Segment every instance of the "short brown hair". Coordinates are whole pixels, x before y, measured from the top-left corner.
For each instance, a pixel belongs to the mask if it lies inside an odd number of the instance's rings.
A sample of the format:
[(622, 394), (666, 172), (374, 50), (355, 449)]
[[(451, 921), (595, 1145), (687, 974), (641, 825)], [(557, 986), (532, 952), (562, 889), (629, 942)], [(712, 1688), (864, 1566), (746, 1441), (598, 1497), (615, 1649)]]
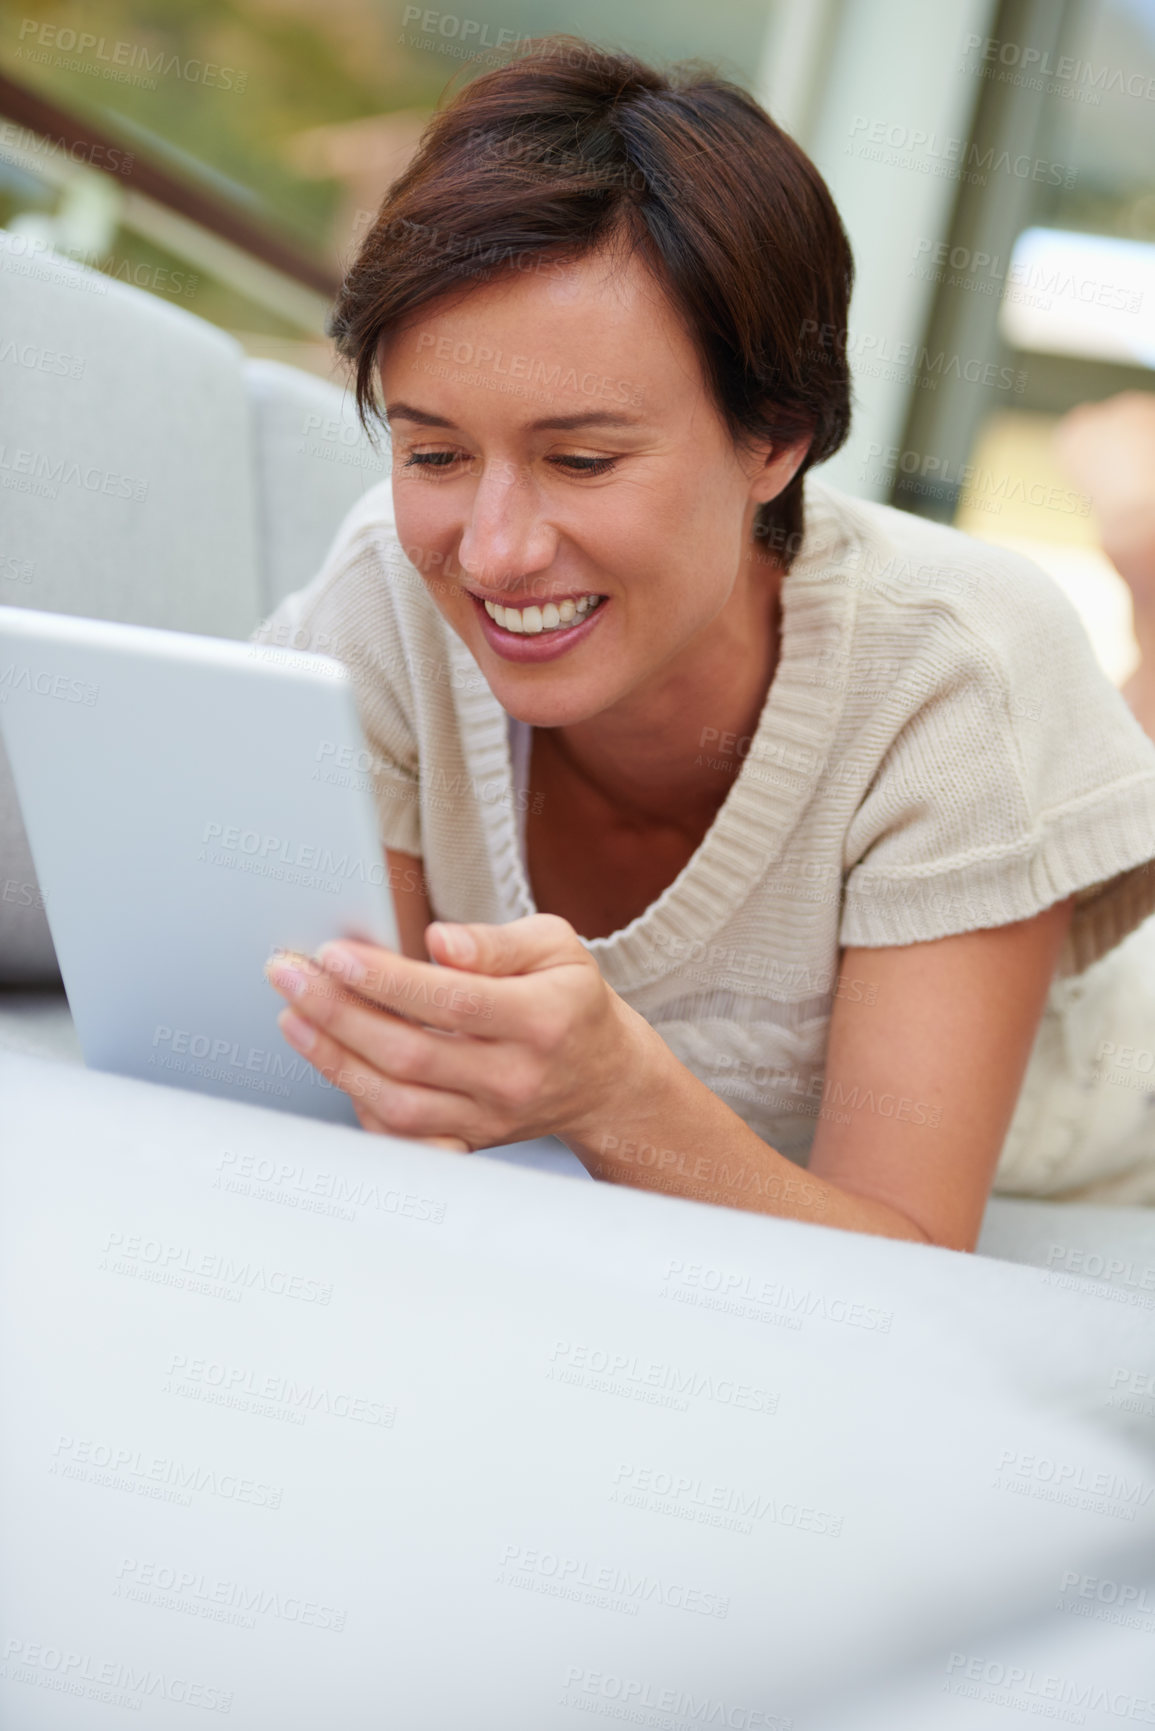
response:
[(570, 35), (537, 39), (507, 64), (473, 79), (433, 117), (409, 166), (390, 188), (338, 295), (328, 328), (342, 355), (356, 366), (356, 403), (365, 427), (376, 413), (376, 359), (381, 338), (426, 304), (500, 272), (580, 256), (622, 236), (642, 253), (695, 343), (711, 392), (733, 438), (788, 443), (810, 432), (810, 449), (791, 485), (758, 512), (755, 530), (788, 566), (801, 543), (803, 473), (838, 450), (850, 427), (850, 391), (845, 335), (854, 261), (828, 187), (805, 154), (743, 89), (694, 61), (661, 73), (630, 55), (604, 50)]

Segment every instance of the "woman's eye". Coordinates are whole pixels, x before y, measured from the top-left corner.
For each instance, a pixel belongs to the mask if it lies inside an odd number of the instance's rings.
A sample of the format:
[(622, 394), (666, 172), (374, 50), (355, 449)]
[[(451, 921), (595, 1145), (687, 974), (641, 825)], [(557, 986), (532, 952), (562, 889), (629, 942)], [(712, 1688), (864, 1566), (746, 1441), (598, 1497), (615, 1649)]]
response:
[(417, 466), (440, 468), (445, 468), (456, 460), (457, 453), (449, 451), (426, 452), (412, 453), (406, 460), (404, 467)]
[(612, 469), (617, 461), (616, 457), (594, 457), (567, 456), (548, 459), (550, 462), (567, 469), (574, 473), (592, 475), (604, 473)]
[[(607, 472), (614, 467), (618, 459), (614, 457), (599, 457), (572, 455), (565, 455), (546, 459), (553, 465), (575, 475), (599, 475)], [(403, 467), (423, 467), (429, 469), (444, 470), (464, 460), (460, 453), (449, 450), (413, 452), (405, 460)]]

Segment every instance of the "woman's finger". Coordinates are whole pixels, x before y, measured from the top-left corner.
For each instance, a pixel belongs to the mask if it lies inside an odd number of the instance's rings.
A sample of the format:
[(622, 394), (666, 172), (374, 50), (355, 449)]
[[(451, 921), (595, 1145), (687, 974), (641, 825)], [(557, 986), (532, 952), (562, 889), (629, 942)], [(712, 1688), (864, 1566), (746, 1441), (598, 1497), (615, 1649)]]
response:
[[(292, 984), (281, 963), (269, 965), (269, 981), (287, 1000), (292, 1012), (346, 1051), (356, 1054), (369, 1069), (416, 1086), (441, 1090), (456, 1095), (474, 1096), (494, 1073), (490, 1044), (406, 1018), (345, 987), (310, 959), (294, 957), (289, 970), (298, 977)], [(279, 1017), (279, 1024), (291, 1044), (296, 1044)], [(311, 1050), (297, 1046), (317, 1063)]]
[(428, 1110), (431, 1116), (460, 1115), (454, 1108), (464, 1104), (460, 1096), (443, 1094), (431, 1089), (417, 1088), (398, 1082), (367, 1067), (359, 1057), (328, 1036), (316, 1033), (307, 1051), (297, 1044), (291, 1012), (282, 1011), (277, 1023), (283, 1036), (313, 1064), (324, 1078), (348, 1094), (359, 1122), (369, 1131), (445, 1147), (457, 1152), (471, 1152), (469, 1144), (457, 1136), (428, 1136), (388, 1123), (381, 1113), (389, 1097), (410, 1106), (415, 1103)]
[(350, 1095), (355, 1114), (362, 1128), (371, 1133), (380, 1134), (387, 1133), (386, 1127), (376, 1115), (361, 1101)]
[[(354, 1110), (363, 1129), (370, 1133), (386, 1135), (393, 1134), (383, 1122), (367, 1107), (361, 1101), (353, 1100)], [(427, 1136), (408, 1139), (418, 1141), (424, 1145), (441, 1148), (447, 1150), (468, 1153), (472, 1151), (468, 1143), (462, 1138), (451, 1136)]]
[(364, 1001), (410, 1021), (449, 1033), (466, 1032), (488, 1039), (503, 1034), (501, 982), (416, 960), (383, 948), (352, 940), (327, 942), (301, 971), (320, 974), (331, 995), (337, 987), (341, 996)]
[(538, 913), (499, 925), (432, 922), (425, 930), (434, 950), (443, 955), (446, 965), (440, 966), (354, 939), (332, 940), (319, 947), (311, 966), (371, 1003), (447, 1033), (467, 1033), (484, 1040), (518, 1037), (524, 1030), (526, 999), (517, 988), (524, 977), (570, 965), (591, 969), (594, 963), (571, 924), (558, 915)]

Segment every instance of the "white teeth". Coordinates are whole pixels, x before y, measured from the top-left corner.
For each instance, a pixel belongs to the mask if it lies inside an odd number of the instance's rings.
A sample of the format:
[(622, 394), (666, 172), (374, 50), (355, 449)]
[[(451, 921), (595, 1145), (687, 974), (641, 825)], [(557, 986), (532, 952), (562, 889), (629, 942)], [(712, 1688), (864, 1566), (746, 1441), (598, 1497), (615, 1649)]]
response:
[(521, 610), (487, 601), (483, 602), (487, 612), (499, 626), (515, 634), (536, 634), (557, 629), (582, 619), (605, 598), (588, 593), (576, 602), (568, 598), (557, 604), (550, 602), (541, 607), (531, 604)]

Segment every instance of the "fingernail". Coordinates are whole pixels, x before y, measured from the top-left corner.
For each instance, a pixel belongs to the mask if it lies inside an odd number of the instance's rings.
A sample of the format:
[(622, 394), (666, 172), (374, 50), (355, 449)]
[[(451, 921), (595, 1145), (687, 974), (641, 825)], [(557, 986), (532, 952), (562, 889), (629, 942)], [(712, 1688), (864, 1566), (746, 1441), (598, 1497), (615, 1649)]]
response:
[(316, 1030), (306, 1021), (291, 1011), (286, 1010), (278, 1018), (278, 1024), (284, 1036), (292, 1046), (304, 1052), (308, 1051), (315, 1045), (317, 1038)]
[(274, 987), (287, 993), (292, 996), (300, 995), (309, 984), (308, 976), (299, 968), (283, 962), (266, 964), (266, 976)]
[(475, 960), (477, 953), (477, 945), (472, 935), (462, 927), (436, 922), (435, 927), (440, 936), (444, 949), (451, 960), (459, 962), (469, 962)]
[(353, 953), (339, 944), (330, 942), (322, 946), (316, 953), (315, 960), (330, 973), (350, 983), (359, 983), (365, 980), (367, 973), (366, 967)]

